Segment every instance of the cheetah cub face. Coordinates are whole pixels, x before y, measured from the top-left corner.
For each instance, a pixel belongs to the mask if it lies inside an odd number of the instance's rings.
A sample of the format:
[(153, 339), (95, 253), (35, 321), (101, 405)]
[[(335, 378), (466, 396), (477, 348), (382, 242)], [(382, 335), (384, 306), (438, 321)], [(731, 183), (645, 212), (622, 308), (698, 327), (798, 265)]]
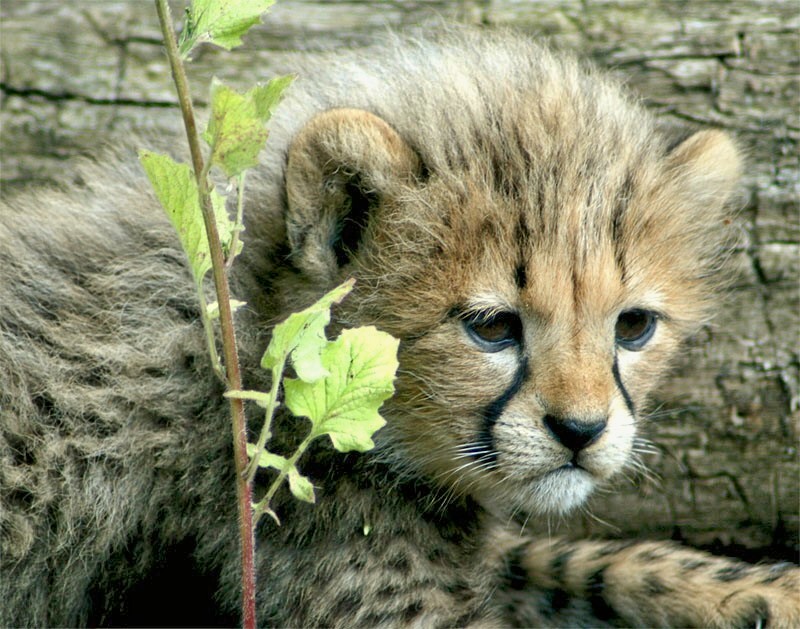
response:
[(335, 110), (320, 114), (301, 131), (290, 152), (286, 176), (289, 237), (297, 266), (328, 284), (351, 274), (357, 278), (357, 295), (342, 307), (340, 322), (378, 325), (401, 339), (397, 394), (386, 406), (387, 425), (378, 435), (378, 455), (400, 470), (426, 477), (442, 493), (469, 494), (495, 512), (563, 513), (581, 504), (593, 490), (629, 466), (645, 399), (683, 338), (707, 318), (726, 200), (735, 188), (740, 163), (733, 143), (719, 131), (698, 132), (674, 146), (657, 132), (648, 116), (616, 92), (594, 88), (600, 98), (578, 104), (563, 86), (553, 85), (550, 100), (535, 107), (517, 94), (494, 111), (472, 103), (468, 121), (453, 122), (453, 129), (420, 131), (359, 110)]

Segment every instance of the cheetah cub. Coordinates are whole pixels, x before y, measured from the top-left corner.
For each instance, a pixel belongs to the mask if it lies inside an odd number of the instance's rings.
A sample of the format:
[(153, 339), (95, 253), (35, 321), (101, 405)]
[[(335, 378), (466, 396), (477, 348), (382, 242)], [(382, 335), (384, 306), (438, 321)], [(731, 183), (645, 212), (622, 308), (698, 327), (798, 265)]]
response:
[[(298, 71), (301, 77), (271, 122), (271, 140), (247, 208), (246, 250), (232, 273), (237, 298), (249, 304), (237, 316), (248, 388), (269, 386), (257, 364), (273, 324), (348, 277), (356, 277), (356, 290), (335, 313), (331, 333), (346, 325), (375, 325), (400, 339), (400, 369), (375, 451), (343, 456), (320, 443), (300, 464), (318, 489), (315, 507), (279, 494), (274, 505), (284, 525), (266, 521), (256, 531), (260, 623), (277, 627), (734, 626), (800, 627), (800, 577), (792, 565), (751, 566), (664, 543), (534, 541), (521, 536), (513, 518), (569, 513), (629, 465), (645, 400), (685, 338), (709, 317), (723, 242), (724, 207), (736, 185), (741, 161), (733, 141), (718, 130), (701, 131), (677, 141), (661, 134), (651, 116), (610, 80), (518, 35), (465, 32), (420, 40), (398, 39), (369, 54), (331, 56)], [(169, 624), (237, 623), (237, 532), (227, 408), (207, 360), (192, 282), (175, 237), (132, 157), (104, 158), (80, 167), (82, 185), (23, 193), (0, 209), (0, 464), (2, 557), (0, 625)], [(286, 452), (296, 442), (299, 420), (280, 416), (272, 448)]]

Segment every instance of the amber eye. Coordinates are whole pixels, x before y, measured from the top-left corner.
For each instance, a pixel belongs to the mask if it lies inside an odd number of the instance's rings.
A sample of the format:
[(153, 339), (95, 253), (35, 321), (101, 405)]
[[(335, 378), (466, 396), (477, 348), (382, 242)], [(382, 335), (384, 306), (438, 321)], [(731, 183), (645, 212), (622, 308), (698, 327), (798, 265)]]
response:
[(522, 334), (522, 323), (516, 314), (505, 312), (491, 315), (480, 314), (464, 317), (464, 326), (473, 339), (483, 351), (492, 352), (499, 351), (513, 345), (517, 345), (521, 342)]
[(632, 351), (640, 351), (652, 337), (655, 331), (657, 322), (657, 317), (655, 313), (645, 310), (637, 309), (633, 309), (621, 313), (617, 320), (615, 328), (615, 336), (617, 344), (626, 349)]

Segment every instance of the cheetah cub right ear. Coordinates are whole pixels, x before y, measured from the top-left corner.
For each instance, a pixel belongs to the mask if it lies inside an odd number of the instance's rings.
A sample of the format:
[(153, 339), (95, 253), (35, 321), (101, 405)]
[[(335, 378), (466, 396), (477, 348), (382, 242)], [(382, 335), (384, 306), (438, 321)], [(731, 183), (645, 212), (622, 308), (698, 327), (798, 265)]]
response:
[(288, 201), (287, 234), (295, 265), (311, 277), (326, 283), (334, 281), (340, 267), (348, 263), (368, 235), (368, 226), (384, 203), (398, 194), (402, 186), (412, 183), (421, 170), (420, 159), (395, 130), (379, 117), (366, 111), (354, 109), (334, 109), (315, 115), (300, 132), (290, 147), (286, 172), (286, 189)]

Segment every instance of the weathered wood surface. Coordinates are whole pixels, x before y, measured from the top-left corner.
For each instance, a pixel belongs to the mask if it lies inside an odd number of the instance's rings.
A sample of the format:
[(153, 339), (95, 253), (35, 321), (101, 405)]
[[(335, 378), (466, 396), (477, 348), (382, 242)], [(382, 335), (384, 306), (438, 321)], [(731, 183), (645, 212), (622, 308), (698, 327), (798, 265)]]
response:
[[(605, 535), (677, 536), (694, 544), (757, 548), (755, 555), (797, 556), (799, 489), (797, 440), (800, 418), (798, 327), (800, 226), (798, 218), (798, 25), (797, 5), (779, 0), (655, 2), (648, 0), (560, 2), (553, 1), (397, 2), (283, 0), (272, 12), (265, 25), (248, 36), (246, 46), (233, 53), (203, 50), (190, 70), (200, 100), (212, 73), (243, 86), (290, 68), (303, 49), (361, 46), (387, 27), (428, 28), (440, 18), (514, 27), (550, 38), (555, 45), (577, 50), (624, 78), (665, 121), (720, 126), (736, 134), (750, 156), (738, 225), (742, 243), (731, 258), (738, 275), (729, 303), (714, 324), (691, 345), (674, 378), (661, 388), (659, 409), (647, 430), (661, 452), (645, 458), (662, 480), (620, 484), (620, 493), (599, 496), (591, 510), (618, 531), (583, 515), (564, 525)], [(5, 190), (57, 177), (65, 159), (105, 139), (133, 130), (157, 133), (179, 122), (151, 1), (39, 1), (3, 2), (0, 47), (2, 99), (2, 180)]]

